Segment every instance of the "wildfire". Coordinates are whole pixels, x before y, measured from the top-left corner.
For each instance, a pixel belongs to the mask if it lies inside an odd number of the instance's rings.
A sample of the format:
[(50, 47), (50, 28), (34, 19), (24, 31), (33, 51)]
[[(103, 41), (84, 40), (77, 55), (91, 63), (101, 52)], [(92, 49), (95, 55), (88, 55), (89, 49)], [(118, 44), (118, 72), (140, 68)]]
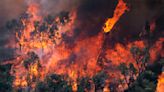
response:
[(164, 71), (159, 77), (157, 86), (157, 90), (155, 91), (159, 92), (163, 92), (164, 90)]
[(27, 86), (27, 82), (25, 78), (23, 77), (21, 80), (17, 75), (13, 84), (17, 87), (26, 87)]
[(73, 92), (77, 92), (78, 91), (77, 84), (76, 82), (73, 82), (72, 87)]
[(108, 18), (106, 22), (104, 27), (103, 28), (104, 32), (106, 32), (106, 33), (111, 31), (114, 26), (120, 18), (124, 13), (127, 9), (128, 11), (128, 7), (127, 7), (125, 2), (122, 0), (118, 0), (118, 3), (115, 10), (114, 9), (114, 14), (112, 18)]
[[(36, 84), (40, 81), (44, 81), (45, 78), (50, 74), (64, 75), (65, 79), (71, 85), (73, 92), (78, 92), (79, 79), (84, 77), (91, 78), (101, 71), (105, 71), (109, 76), (113, 76), (117, 78), (122, 76), (116, 67), (123, 62), (127, 64), (135, 62), (130, 50), (133, 46), (137, 46), (140, 50), (146, 47), (144, 41), (140, 40), (128, 43), (124, 45), (120, 43), (116, 43), (113, 48), (102, 48), (104, 41), (104, 34), (102, 31), (95, 36), (87, 37), (82, 39), (77, 37), (75, 41), (74, 35), (77, 35), (74, 32), (76, 21), (76, 10), (74, 10), (70, 13), (65, 12), (60, 14), (56, 16), (49, 16), (45, 18), (42, 16), (39, 9), (41, 7), (37, 4), (33, 4), (32, 2), (29, 6), (25, 15), (19, 20), (22, 24), (20, 30), (16, 31), (16, 38), (17, 42), (15, 47), (17, 51), (16, 52), (20, 57), (15, 60), (11, 70), (11, 74), (15, 76), (13, 84), (14, 87), (21, 87), (23, 88), (28, 87), (35, 88)], [(126, 4), (123, 0), (118, 0), (118, 3), (114, 12), (113, 17), (107, 20), (103, 29), (105, 33), (110, 32), (116, 23), (125, 12), (128, 8)], [(156, 53), (161, 51), (162, 47), (163, 39), (159, 39), (153, 46), (150, 50), (150, 55), (153, 61), (157, 58)], [(110, 83), (113, 80), (106, 79), (109, 81), (106, 81), (102, 88), (103, 92), (110, 92)], [(159, 81), (157, 90), (161, 89), (161, 83), (163, 83), (163, 74), (159, 77)], [(95, 91), (95, 86), (93, 81), (94, 80), (89, 80), (93, 86), (90, 90)], [(105, 49), (102, 56), (100, 55), (103, 49)], [(98, 62), (103, 63), (102, 65), (98, 65)], [(115, 67), (115, 68), (110, 70), (109, 69)], [(70, 41), (64, 41), (70, 39)], [(100, 60), (99, 58), (104, 58)], [(88, 88), (84, 90), (89, 90)], [(157, 92), (163, 92), (159, 91)]]
[(103, 92), (110, 92), (109, 85), (110, 84), (108, 80), (107, 79), (105, 87), (103, 88)]
[[(23, 29), (19, 30), (16, 34), (16, 35), (18, 42), (18, 46), (22, 51), (22, 52), (26, 53), (31, 50), (44, 50), (42, 49), (48, 50), (48, 49), (53, 47), (61, 42), (61, 36), (64, 32), (65, 33), (73, 28), (72, 25), (73, 24), (76, 17), (76, 13), (74, 12), (73, 12), (68, 16), (71, 16), (71, 19), (62, 19), (58, 17), (51, 18), (46, 20), (47, 19), (42, 18), (41, 14), (40, 16), (39, 5), (37, 4), (32, 4), (34, 3), (30, 4), (29, 5), (28, 9), (26, 13), (21, 20), (21, 21), (23, 25)], [(49, 23), (45, 23), (45, 21), (47, 22)], [(62, 21), (63, 23), (60, 22)]]
[(130, 51), (130, 49), (132, 46), (136, 46), (142, 48), (142, 50), (145, 46), (143, 41), (136, 41), (132, 43), (128, 43), (127, 46), (123, 46), (122, 44), (118, 43), (117, 43), (113, 49), (107, 49), (106, 52), (106, 54), (107, 52), (106, 57), (110, 60), (115, 62), (112, 62), (113, 65), (119, 65), (121, 61), (122, 62), (126, 62), (127, 63), (134, 62), (134, 60)]

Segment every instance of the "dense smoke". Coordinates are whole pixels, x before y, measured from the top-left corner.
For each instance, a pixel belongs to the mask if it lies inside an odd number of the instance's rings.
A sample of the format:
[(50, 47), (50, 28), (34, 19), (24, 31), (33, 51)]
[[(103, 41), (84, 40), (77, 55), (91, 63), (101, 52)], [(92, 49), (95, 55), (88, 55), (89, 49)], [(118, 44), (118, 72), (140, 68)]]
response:
[[(5, 56), (4, 46), (7, 42), (7, 40), (10, 36), (9, 37), (9, 32), (5, 30), (7, 29), (1, 28), (5, 26), (6, 22), (12, 19), (17, 19), (22, 13), (26, 11), (27, 7), (31, 2), (38, 2), (42, 11), (42, 14), (48, 14), (55, 15), (61, 12), (62, 11), (69, 11), (76, 10), (77, 12), (77, 21), (76, 25), (77, 27), (75, 30), (76, 35), (74, 36), (81, 39), (92, 36), (97, 35), (101, 30), (102, 32), (102, 27), (107, 18), (112, 17), (113, 13), (118, 1), (116, 0), (70, 0), (72, 1), (64, 0), (27, 0), (29, 1), (23, 0), (1, 0), (0, 3), (0, 13), (1, 11), (0, 20), (0, 24), (1, 30), (0, 29), (1, 37), (0, 35), (1, 48), (0, 50), (1, 54), (2, 58), (4, 54)], [(130, 39), (126, 37), (135, 38), (143, 29), (146, 21), (150, 21), (158, 19), (163, 19), (161, 14), (164, 6), (163, 5), (164, 2), (161, 0), (135, 0), (131, 1), (129, 0), (125, 0), (129, 7), (129, 11), (124, 14), (113, 29), (113, 30), (117, 30), (112, 33), (113, 35), (113, 41), (117, 42), (123, 39)], [(163, 23), (157, 21), (162, 30), (161, 24)], [(70, 40), (75, 38), (73, 37), (74, 38), (70, 38)]]
[(1, 0), (0, 3), (0, 13), (1, 11), (0, 20), (0, 25), (1, 27), (8, 21), (12, 19), (18, 18), (22, 13), (26, 11), (27, 7), (30, 3), (36, 2), (36, 3), (40, 4), (40, 6), (42, 10), (43, 13), (52, 14), (54, 15), (64, 10), (67, 11), (69, 11), (74, 8), (77, 7), (78, 2), (76, 1), (78, 0), (71, 0), (71, 2), (67, 0)]
[[(70, 0), (72, 1), (64, 0), (16, 0), (12, 1), (6, 0), (0, 0), (0, 12), (5, 12), (0, 15), (0, 65), (12, 64), (10, 74), (14, 76), (13, 85), (14, 88), (27, 88), (36, 89), (38, 81), (42, 81), (47, 78), (49, 74), (63, 75), (63, 79), (61, 79), (71, 83), (65, 83), (71, 85), (73, 92), (75, 92), (79, 86), (79, 79), (87, 77), (93, 81), (95, 85), (95, 90), (109, 88), (109, 84), (114, 83), (115, 78), (120, 77), (123, 75), (127, 84), (121, 91), (129, 87), (131, 81), (134, 82), (138, 75), (144, 71), (150, 62), (151, 63), (164, 55), (162, 50), (163, 34), (164, 27), (163, 26), (164, 19), (163, 15), (163, 1), (161, 0), (111, 0)], [(104, 81), (99, 86), (94, 77), (99, 75), (99, 71), (102, 78), (105, 77)], [(125, 66), (128, 65), (127, 69), (133, 68), (134, 71), (128, 70), (127, 76), (129, 83), (126, 78), (126, 73), (118, 70), (125, 70), (120, 68)], [(109, 78), (112, 83), (107, 83)], [(132, 76), (134, 72), (135, 76)]]
[[(10, 20), (14, 18), (19, 17), (20, 14), (25, 11), (27, 7), (26, 7), (30, 2), (34, 2), (40, 3), (42, 10), (45, 13), (54, 14), (54, 15), (62, 11), (69, 11), (73, 9), (77, 9), (78, 13), (78, 16), (80, 20), (83, 20), (88, 23), (93, 25), (93, 23), (95, 24), (94, 29), (96, 25), (97, 26), (102, 26), (104, 22), (104, 20), (108, 17), (112, 17), (113, 11), (118, 1), (116, 0), (75, 0), (71, 0), (71, 2), (67, 0), (11, 0), (1, 0), (0, 3), (0, 13), (1, 11), (0, 20), (1, 27), (3, 23), (4, 25), (8, 19), (9, 20)], [(127, 27), (131, 29), (129, 31), (133, 29), (138, 30), (142, 27), (146, 19), (149, 20), (153, 19), (152, 18), (157, 16), (158, 13), (158, 16), (161, 10), (162, 12), (163, 2), (162, 0), (135, 0), (131, 1), (129, 0), (125, 0), (128, 4), (130, 8), (130, 11), (125, 15), (123, 17), (120, 21), (119, 23), (122, 24), (127, 24), (122, 28), (127, 31)], [(96, 24), (95, 22), (101, 23), (101, 25)], [(128, 21), (128, 22), (126, 21), (127, 19)]]

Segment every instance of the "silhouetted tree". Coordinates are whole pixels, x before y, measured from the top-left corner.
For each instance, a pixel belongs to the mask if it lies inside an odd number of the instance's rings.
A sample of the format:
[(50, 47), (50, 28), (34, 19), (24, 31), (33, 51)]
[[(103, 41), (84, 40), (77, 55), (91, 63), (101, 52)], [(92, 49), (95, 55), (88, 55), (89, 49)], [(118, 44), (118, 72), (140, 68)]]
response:
[(149, 49), (147, 48), (141, 49), (135, 46), (130, 49), (132, 50), (130, 50), (132, 55), (135, 60), (135, 62), (137, 66), (139, 73), (139, 74), (144, 71), (144, 70), (148, 63), (150, 58)]
[(79, 79), (78, 92), (85, 92), (91, 90), (91, 79), (88, 77), (84, 77)]
[(154, 92), (156, 91), (157, 81), (159, 74), (161, 74), (162, 70), (162, 67), (164, 67), (164, 59), (160, 57), (159, 60), (155, 61), (154, 64), (150, 65), (146, 67), (145, 71), (144, 71), (140, 74), (132, 85), (126, 90), (124, 91), (127, 92)]
[(47, 76), (44, 82), (46, 83), (48, 91), (46, 92), (72, 92), (72, 88), (71, 85), (68, 85), (68, 82), (64, 80), (64, 77), (60, 75), (54, 74), (50, 74), (52, 75)]
[(105, 83), (106, 79), (108, 78), (107, 74), (103, 71), (102, 71), (98, 73), (94, 76), (93, 77), (93, 81), (95, 85), (95, 89), (96, 91), (101, 90), (103, 90)]
[(0, 65), (0, 91), (3, 92), (12, 92), (12, 87), (13, 77), (14, 76), (10, 75), (11, 64), (6, 64), (8, 65)]

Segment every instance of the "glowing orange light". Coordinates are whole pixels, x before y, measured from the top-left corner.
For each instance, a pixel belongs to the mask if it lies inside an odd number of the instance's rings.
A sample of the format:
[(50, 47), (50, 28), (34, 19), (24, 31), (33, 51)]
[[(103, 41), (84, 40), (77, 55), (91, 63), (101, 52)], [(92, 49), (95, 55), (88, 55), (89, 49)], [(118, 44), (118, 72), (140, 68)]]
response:
[(106, 22), (104, 27), (103, 28), (104, 32), (106, 32), (106, 33), (111, 31), (114, 26), (116, 23), (124, 13), (127, 9), (128, 11), (128, 7), (127, 7), (125, 2), (123, 0), (119, 0), (118, 4), (117, 5), (115, 11), (114, 9), (114, 14), (112, 18), (108, 18)]
[(155, 91), (160, 92), (164, 92), (164, 71), (159, 77), (157, 86), (157, 90)]

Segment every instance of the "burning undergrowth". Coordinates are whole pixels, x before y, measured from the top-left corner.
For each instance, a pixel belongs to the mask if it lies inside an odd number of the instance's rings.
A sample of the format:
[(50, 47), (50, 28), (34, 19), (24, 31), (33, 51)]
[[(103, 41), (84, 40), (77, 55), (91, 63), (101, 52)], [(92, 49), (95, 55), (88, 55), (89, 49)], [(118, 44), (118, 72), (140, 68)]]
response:
[[(14, 78), (12, 84), (13, 90), (17, 91), (20, 90), (25, 90), (41, 92), (49, 91), (50, 92), (75, 92), (81, 90), (85, 92), (93, 92), (103, 90), (103, 92), (118, 91), (122, 91), (130, 87), (140, 74), (145, 70), (147, 66), (155, 61), (159, 57), (157, 56), (163, 57), (163, 48), (162, 48), (164, 39), (162, 37), (158, 37), (155, 41), (152, 41), (153, 33), (155, 32), (153, 27), (147, 24), (143, 32), (138, 36), (142, 39), (136, 39), (132, 41), (125, 39), (124, 43), (112, 41), (114, 36), (113, 33), (118, 30), (112, 28), (116, 25), (116, 24), (123, 14), (129, 10), (127, 4), (122, 0), (118, 0), (118, 2), (113, 13), (113, 16), (107, 19), (99, 31), (86, 33), (85, 26), (78, 28), (81, 25), (78, 20), (77, 10), (76, 9), (70, 12), (63, 11), (59, 13), (54, 16), (50, 15), (42, 15), (39, 4), (34, 3), (30, 3), (26, 12), (22, 14), (20, 18), (12, 21), (7, 24), (8, 29), (13, 30), (15, 35), (15, 39), (11, 39), (14, 43), (6, 45), (15, 49), (15, 58), (2, 64), (12, 64), (10, 73)], [(91, 25), (87, 25), (87, 27)]]

